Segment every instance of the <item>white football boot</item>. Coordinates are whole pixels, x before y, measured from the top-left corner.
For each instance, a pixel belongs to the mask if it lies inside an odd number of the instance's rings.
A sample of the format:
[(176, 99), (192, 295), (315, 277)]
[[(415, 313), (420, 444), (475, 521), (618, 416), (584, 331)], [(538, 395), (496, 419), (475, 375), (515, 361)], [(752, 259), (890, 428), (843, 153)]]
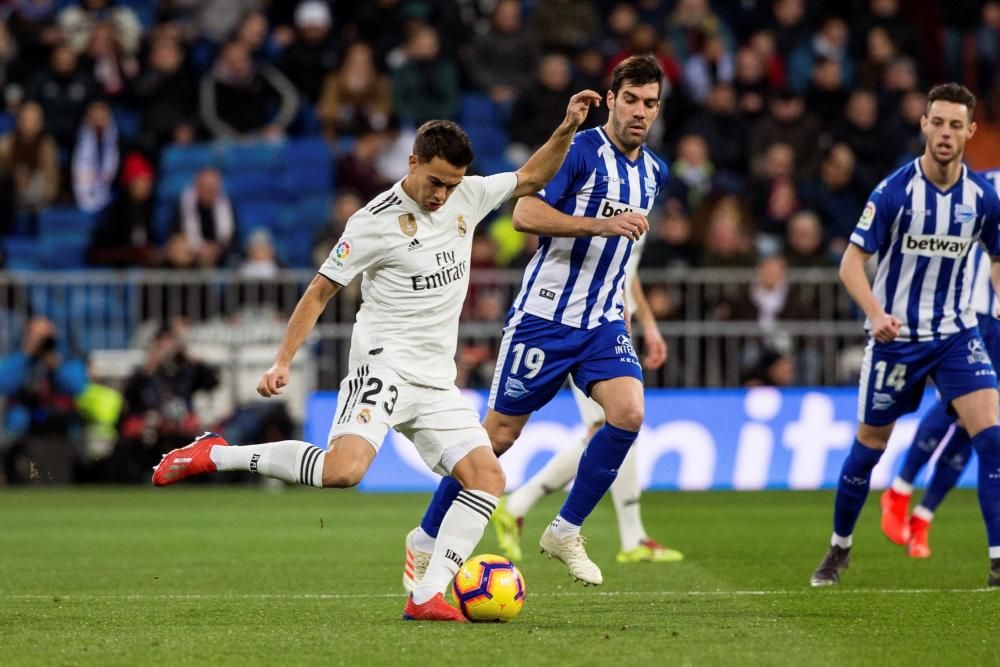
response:
[(415, 528), (406, 536), (405, 547), (405, 559), (402, 580), (404, 588), (408, 593), (412, 593), (416, 588), (424, 576), (432, 556), (432, 552), (419, 550), (414, 543), (414, 536), (419, 528)]
[(571, 576), (587, 585), (600, 585), (603, 581), (601, 570), (588, 556), (585, 549), (585, 538), (579, 534), (560, 540), (552, 534), (551, 528), (547, 528), (539, 540), (540, 551), (550, 558), (555, 558), (567, 565)]

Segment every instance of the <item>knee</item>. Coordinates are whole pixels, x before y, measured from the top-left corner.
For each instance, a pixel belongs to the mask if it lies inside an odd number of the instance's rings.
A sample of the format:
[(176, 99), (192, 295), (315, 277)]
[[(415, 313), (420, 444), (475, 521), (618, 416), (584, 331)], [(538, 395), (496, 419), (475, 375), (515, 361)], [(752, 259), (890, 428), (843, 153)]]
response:
[(871, 426), (863, 423), (859, 425), (856, 436), (858, 441), (867, 447), (872, 449), (885, 450), (892, 432), (892, 424), (885, 426)]
[(506, 477), (504, 472), (498, 462), (488, 466), (481, 466), (474, 470), (470, 479), (466, 480), (466, 489), (471, 490), (482, 491), (498, 497), (503, 493), (506, 485)]
[(608, 415), (607, 422), (616, 427), (628, 431), (637, 432), (641, 429), (644, 419), (644, 409), (641, 403), (624, 405), (612, 415)]
[(350, 488), (359, 484), (364, 475), (365, 471), (363, 466), (350, 462), (340, 461), (332, 465), (328, 465), (324, 466), (323, 477), (323, 486), (326, 488)]

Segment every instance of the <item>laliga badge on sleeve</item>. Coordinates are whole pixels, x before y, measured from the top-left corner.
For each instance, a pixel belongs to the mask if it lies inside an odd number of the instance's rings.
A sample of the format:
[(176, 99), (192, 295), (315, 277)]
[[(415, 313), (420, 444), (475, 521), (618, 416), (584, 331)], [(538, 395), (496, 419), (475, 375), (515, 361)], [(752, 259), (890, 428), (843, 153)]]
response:
[(406, 213), (399, 216), (398, 220), (401, 231), (408, 237), (414, 237), (417, 231), (417, 223), (414, 214), (410, 213)]
[(873, 202), (869, 201), (865, 207), (858, 222), (858, 228), (865, 230), (870, 229), (876, 213), (876, 207)]

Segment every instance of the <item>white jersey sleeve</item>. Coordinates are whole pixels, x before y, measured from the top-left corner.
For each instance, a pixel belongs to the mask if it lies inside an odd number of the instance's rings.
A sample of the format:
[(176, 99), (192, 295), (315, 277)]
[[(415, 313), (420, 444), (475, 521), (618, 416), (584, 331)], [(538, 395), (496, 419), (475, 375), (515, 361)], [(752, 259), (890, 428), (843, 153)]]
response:
[(377, 264), (385, 248), (384, 240), (380, 238), (376, 219), (365, 210), (361, 210), (350, 218), (340, 239), (318, 270), (319, 273), (334, 282), (343, 286), (349, 285), (357, 275)]
[(477, 224), (492, 211), (496, 209), (509, 199), (514, 190), (517, 186), (518, 178), (515, 172), (506, 172), (485, 177), (477, 176), (466, 177), (463, 182), (469, 185), (471, 197), (476, 207), (473, 217)]

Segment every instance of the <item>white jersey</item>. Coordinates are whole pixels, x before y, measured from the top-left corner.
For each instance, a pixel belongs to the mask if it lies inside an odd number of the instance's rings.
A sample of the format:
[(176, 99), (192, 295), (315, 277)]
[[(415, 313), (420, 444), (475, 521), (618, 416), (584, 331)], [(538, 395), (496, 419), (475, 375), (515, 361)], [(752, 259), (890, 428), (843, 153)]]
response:
[(452, 388), (456, 376), (455, 357), (460, 314), (467, 293), (473, 231), (482, 218), (509, 198), (517, 184), (517, 175), (509, 172), (488, 177), (466, 176), (438, 212), (426, 212), (402, 190), (401, 180), (350, 218), (344, 233), (318, 272), (339, 285), (347, 286), (360, 272), (363, 276), (361, 287), (363, 301), (352, 334), (350, 357), (351, 369), (363, 363), (375, 363), (390, 367), (410, 383), (438, 388)]

